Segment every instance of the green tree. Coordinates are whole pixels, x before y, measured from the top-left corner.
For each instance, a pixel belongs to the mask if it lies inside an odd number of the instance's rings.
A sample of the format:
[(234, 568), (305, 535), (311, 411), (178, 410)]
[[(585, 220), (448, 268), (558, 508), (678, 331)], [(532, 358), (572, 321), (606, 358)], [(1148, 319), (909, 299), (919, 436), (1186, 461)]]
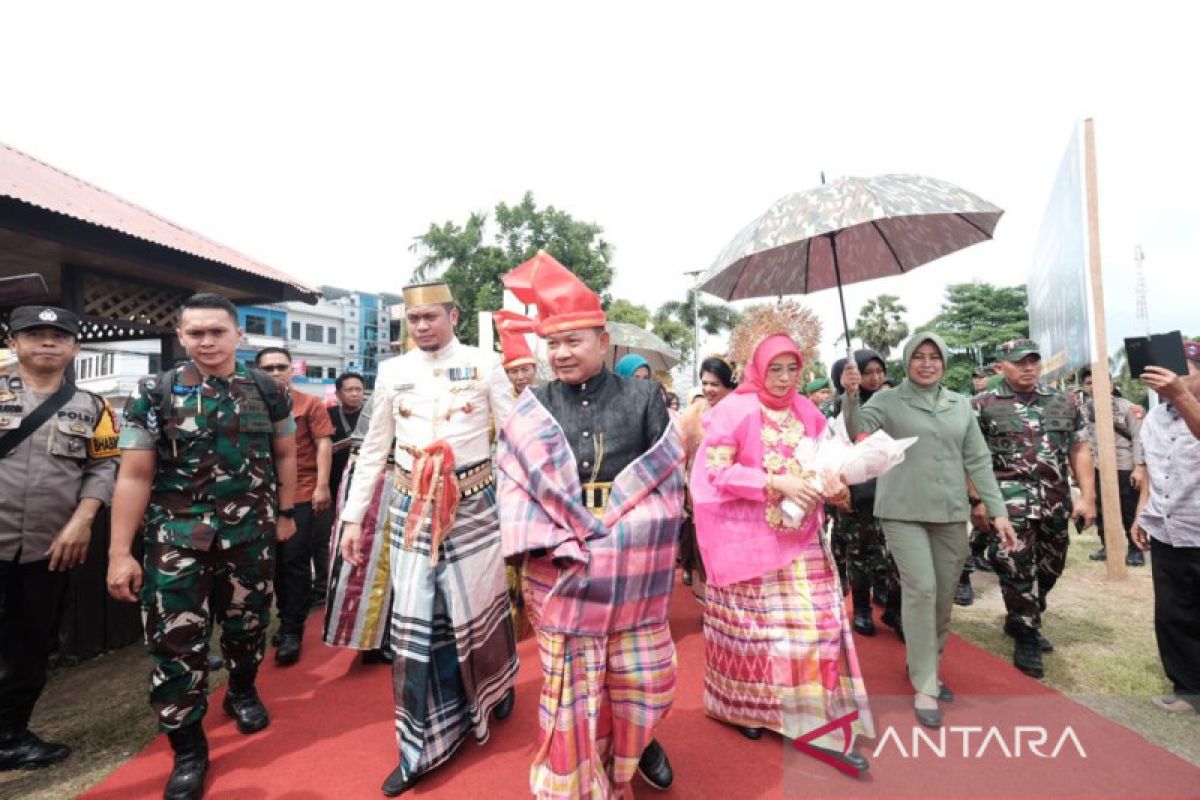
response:
[(850, 334), (859, 338), (864, 346), (877, 352), (886, 360), (891, 353), (892, 349), (909, 335), (909, 327), (903, 316), (908, 311), (895, 295), (883, 294), (865, 303)]
[(1026, 286), (999, 287), (983, 282), (948, 285), (939, 314), (927, 323), (918, 327), (915, 333), (932, 332), (939, 334), (946, 342), (952, 353), (944, 381), (947, 386), (957, 391), (971, 391), (971, 373), (976, 367), (994, 360), (998, 346), (1006, 341), (1029, 336)]
[(448, 283), (462, 311), (458, 334), (466, 342), (478, 342), (478, 312), (501, 308), (503, 293), (500, 276), (532, 257), (540, 249), (545, 250), (573, 272), (606, 302), (610, 299), (606, 293), (614, 275), (611, 267), (612, 247), (603, 237), (603, 228), (594, 223), (580, 221), (551, 205), (540, 209), (529, 191), (513, 206), (500, 201), (494, 209), (495, 231), (490, 244), (486, 242), (490, 216), (484, 212), (472, 212), (463, 225), (448, 221), (440, 225), (431, 224), (426, 233), (416, 237), (410, 249), (421, 257), (412, 279), (417, 282), (439, 279)]
[(700, 329), (709, 335), (715, 336), (736, 326), (740, 321), (742, 316), (737, 310), (726, 304), (712, 304), (699, 299), (694, 289), (689, 289), (685, 300), (664, 302), (654, 313), (652, 331), (680, 352), (684, 364), (691, 365), (692, 352), (695, 340), (694, 327), (697, 300)]
[(606, 316), (609, 321), (632, 324), (644, 329), (648, 327), (651, 320), (651, 311), (646, 307), (621, 298), (612, 301), (606, 309)]

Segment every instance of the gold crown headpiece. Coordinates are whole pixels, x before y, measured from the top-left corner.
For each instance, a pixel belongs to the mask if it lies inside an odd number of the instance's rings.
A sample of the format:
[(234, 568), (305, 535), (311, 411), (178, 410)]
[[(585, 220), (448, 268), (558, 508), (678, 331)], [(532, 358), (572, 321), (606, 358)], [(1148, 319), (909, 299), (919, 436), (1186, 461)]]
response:
[(793, 301), (789, 300), (754, 308), (745, 314), (741, 323), (733, 330), (729, 342), (729, 354), (738, 366), (738, 381), (745, 364), (751, 360), (758, 345), (769, 336), (779, 334), (790, 336), (797, 346), (806, 364), (813, 362), (821, 334), (821, 323), (811, 310)]

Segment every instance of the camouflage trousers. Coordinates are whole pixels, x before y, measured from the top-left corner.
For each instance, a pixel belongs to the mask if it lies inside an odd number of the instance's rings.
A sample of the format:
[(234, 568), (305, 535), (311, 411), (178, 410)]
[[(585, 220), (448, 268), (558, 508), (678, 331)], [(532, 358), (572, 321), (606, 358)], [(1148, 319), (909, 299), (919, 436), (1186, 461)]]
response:
[(1068, 519), (1062, 515), (1052, 515), (1044, 518), (1010, 517), (1020, 545), (1017, 550), (1001, 551), (999, 535), (992, 531), (988, 537), (987, 555), (998, 577), (1007, 613), (1006, 624), (1036, 631), (1041, 627), (1041, 616), (1046, 609), (1046, 597), (1064, 571), (1069, 540)]
[(210, 630), (214, 623), (220, 627), (220, 649), (231, 676), (252, 677), (262, 659), (272, 599), (274, 560), (274, 542), (258, 541), (223, 550), (200, 551), (147, 541), (145, 548), (144, 563), (145, 581), (140, 595), (147, 648), (154, 664), (150, 688), (150, 702), (158, 717), (159, 730), (172, 731), (203, 719), (208, 706), (208, 656)]
[(834, 556), (843, 585), (860, 592), (873, 590), (877, 595), (884, 594), (890, 597), (899, 597), (899, 574), (894, 560), (889, 552), (879, 520), (870, 513), (837, 510), (831, 540)]
[(969, 536), (969, 547), (970, 555), (964, 565), (963, 572), (963, 576), (968, 576), (975, 571), (974, 558), (978, 557), (982, 558), (986, 557), (990, 537), (987, 531), (985, 531), (973, 524)]

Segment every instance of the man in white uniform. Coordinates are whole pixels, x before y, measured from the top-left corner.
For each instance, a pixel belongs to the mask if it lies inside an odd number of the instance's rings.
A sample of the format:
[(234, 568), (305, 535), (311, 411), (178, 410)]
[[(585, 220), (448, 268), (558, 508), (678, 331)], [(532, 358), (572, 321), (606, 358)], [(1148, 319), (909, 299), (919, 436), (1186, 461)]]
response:
[(406, 287), (404, 295), (409, 333), (418, 348), (380, 365), (369, 429), (361, 448), (341, 518), (344, 524), (341, 548), (343, 558), (356, 565), (363, 561), (361, 523), (394, 438), (396, 470), (390, 511), (391, 571), (394, 595), (391, 624), (395, 715), (400, 761), (381, 788), (386, 796), (395, 796), (411, 788), (419, 776), (445, 762), (470, 732), (480, 744), (488, 738), (490, 713), (500, 720), (511, 714), (518, 661), (500, 541), (491, 458), (490, 426), (501, 427), (513, 404), (512, 389), (496, 355), (460, 343), (453, 332), (460, 314), (445, 283)]

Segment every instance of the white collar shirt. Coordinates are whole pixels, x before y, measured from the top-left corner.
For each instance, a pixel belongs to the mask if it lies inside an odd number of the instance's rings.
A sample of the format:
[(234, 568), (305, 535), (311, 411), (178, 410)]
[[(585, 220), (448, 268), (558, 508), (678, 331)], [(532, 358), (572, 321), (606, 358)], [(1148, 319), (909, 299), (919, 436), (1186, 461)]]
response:
[(411, 470), (413, 461), (412, 453), (442, 439), (450, 444), (459, 469), (491, 458), (491, 432), (504, 424), (514, 404), (513, 390), (496, 354), (452, 340), (448, 345), (432, 353), (415, 349), (380, 364), (372, 400), (371, 419), (358, 456), (353, 477), (341, 515), (342, 522), (361, 522), (369, 505), (376, 481), (387, 460), (389, 448), (395, 447), (395, 461), (402, 469)]
[(1183, 418), (1170, 403), (1162, 402), (1148, 413), (1141, 429), (1142, 448), (1150, 482), (1149, 498), (1139, 517), (1139, 524), (1152, 537), (1172, 547), (1200, 547), (1200, 440), (1192, 434)]

